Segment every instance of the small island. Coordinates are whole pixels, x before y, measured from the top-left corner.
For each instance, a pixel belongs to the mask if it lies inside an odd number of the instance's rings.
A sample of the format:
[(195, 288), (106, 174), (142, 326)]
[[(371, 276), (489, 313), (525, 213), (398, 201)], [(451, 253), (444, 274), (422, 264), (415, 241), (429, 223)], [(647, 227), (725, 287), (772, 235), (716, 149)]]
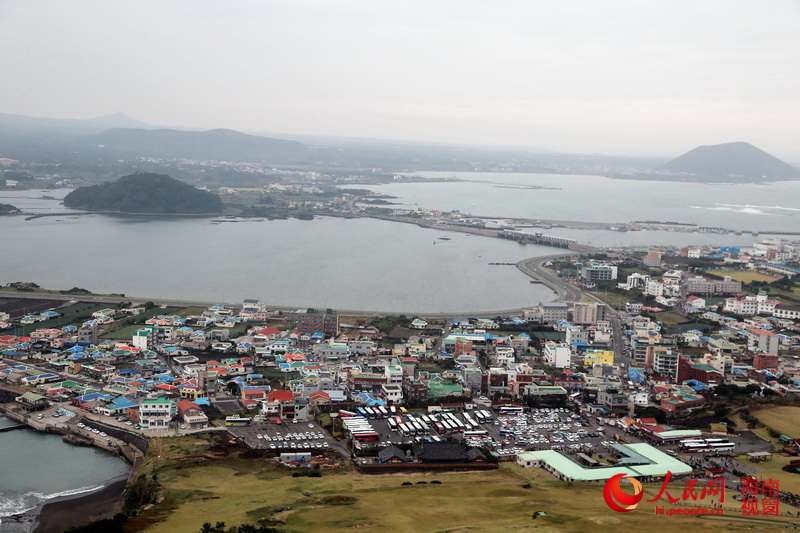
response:
[(131, 214), (153, 214), (194, 215), (217, 214), (223, 211), (223, 203), (216, 194), (199, 189), (166, 175), (151, 173), (138, 173), (122, 177), (116, 181), (91, 186), (81, 187), (69, 193), (64, 199), (64, 206), (71, 208), (92, 211)]
[(7, 215), (14, 215), (21, 214), (21, 210), (14, 206), (9, 204), (4, 204), (0, 203), (0, 216)]

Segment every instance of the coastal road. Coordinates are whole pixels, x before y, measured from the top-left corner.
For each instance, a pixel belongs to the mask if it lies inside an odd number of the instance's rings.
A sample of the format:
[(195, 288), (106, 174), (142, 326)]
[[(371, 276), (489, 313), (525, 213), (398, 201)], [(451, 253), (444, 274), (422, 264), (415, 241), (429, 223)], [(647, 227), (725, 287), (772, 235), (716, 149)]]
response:
[(544, 266), (547, 262), (557, 259), (563, 259), (570, 256), (581, 255), (581, 253), (571, 252), (547, 256), (530, 258), (516, 263), (519, 270), (529, 276), (542, 282), (557, 294), (557, 301), (568, 302), (579, 302), (585, 298), (599, 303), (606, 304), (607, 316), (612, 326), (612, 344), (615, 355), (615, 360), (622, 368), (624, 376), (629, 362), (625, 352), (622, 321), (619, 312), (602, 300), (561, 278), (552, 270)]
[[(242, 302), (215, 302), (129, 296), (111, 295), (81, 294), (65, 294), (55, 291), (40, 290), (34, 292), (11, 290), (0, 290), (0, 298), (42, 300), (49, 300), (65, 302), (76, 301), (115, 305), (126, 302), (141, 304), (152, 302), (158, 306), (181, 307), (207, 307), (217, 304), (222, 304), (232, 307), (240, 307)], [(386, 311), (334, 309), (340, 315), (373, 317), (406, 315), (427, 318), (448, 318), (456, 316), (465, 316), (491, 318), (499, 316), (520, 314), (525, 308), (511, 308), (492, 310), (463, 310), (436, 313), (395, 310)], [(290, 306), (268, 305), (266, 309), (290, 313), (302, 308), (305, 312), (306, 306)]]
[(532, 278), (541, 282), (557, 294), (556, 301), (569, 302), (577, 302), (581, 301), (583, 292), (577, 287), (564, 280), (555, 272), (544, 266), (544, 264), (555, 259), (563, 259), (570, 256), (579, 255), (574, 252), (563, 252), (565, 253), (531, 258), (523, 260), (517, 263), (517, 268), (525, 274)]

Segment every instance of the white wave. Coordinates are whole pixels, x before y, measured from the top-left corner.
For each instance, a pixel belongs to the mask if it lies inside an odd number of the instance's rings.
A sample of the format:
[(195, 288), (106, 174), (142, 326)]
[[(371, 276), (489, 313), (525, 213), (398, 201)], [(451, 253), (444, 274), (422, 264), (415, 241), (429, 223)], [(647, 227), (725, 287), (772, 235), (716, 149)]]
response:
[(36, 500), (30, 493), (16, 497), (0, 497), (0, 518), (3, 518), (18, 515), (34, 510), (38, 507)]
[(79, 495), (80, 494), (94, 492), (104, 488), (105, 484), (92, 487), (82, 487), (80, 488), (67, 490), (47, 495), (40, 495), (39, 493), (35, 493), (39, 497), (44, 500), (50, 500), (55, 498), (71, 496)]
[(689, 206), (693, 209), (700, 209), (714, 211), (733, 212), (733, 213), (757, 215), (770, 216), (783, 216), (777, 213), (765, 212), (766, 207), (760, 208), (756, 206), (751, 206), (732, 204), (717, 204), (714, 206)]
[(42, 503), (56, 498), (74, 496), (86, 493), (94, 492), (104, 488), (105, 484), (96, 486), (76, 488), (49, 494), (34, 491), (11, 497), (5, 496), (0, 496), (0, 518), (5, 517), (23, 514), (37, 508)]
[(778, 205), (771, 206), (769, 205), (743, 204), (733, 204), (723, 203), (718, 205), (731, 207), (734, 208), (749, 208), (765, 210), (784, 211), (796, 212), (800, 212), (800, 208), (789, 207)]

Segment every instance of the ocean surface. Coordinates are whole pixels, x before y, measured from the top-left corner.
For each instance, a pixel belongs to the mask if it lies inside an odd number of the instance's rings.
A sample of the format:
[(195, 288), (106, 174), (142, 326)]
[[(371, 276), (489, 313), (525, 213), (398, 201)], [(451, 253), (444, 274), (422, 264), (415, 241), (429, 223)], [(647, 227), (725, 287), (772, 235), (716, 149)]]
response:
[[(125, 218), (96, 215), (71, 216), (67, 215), (26, 220), (22, 216), (0, 218), (0, 282), (32, 281), (49, 288), (81, 287), (97, 292), (120, 292), (136, 296), (201, 301), (238, 302), (245, 298), (257, 298), (268, 304), (372, 311), (435, 312), (481, 311), (519, 308), (552, 300), (553, 292), (541, 285), (534, 284), (513, 266), (495, 266), (488, 263), (513, 263), (528, 257), (562, 252), (558, 249), (522, 245), (498, 239), (421, 228), (411, 225), (364, 219), (319, 218), (312, 221), (244, 219), (238, 222), (213, 223), (213, 219), (161, 219)], [(26, 200), (41, 212), (62, 212), (57, 200)], [(42, 192), (24, 191), (27, 199)]]
[[(33, 511), (46, 502), (55, 498), (97, 490), (110, 480), (126, 475), (129, 469), (128, 464), (116, 456), (95, 448), (73, 446), (63, 442), (60, 436), (41, 433), (26, 429), (0, 433), (0, 531), (20, 531), (20, 525), (15, 523), (9, 516)], [(0, 428), (14, 423), (0, 416)]]
[[(759, 184), (711, 184), (611, 179), (598, 176), (477, 172), (416, 172), (418, 176), (439, 178), (456, 177), (465, 182), (399, 183), (376, 186), (358, 186), (397, 197), (394, 201), (406, 206), (441, 209), (447, 211), (456, 209), (469, 214), (494, 217), (516, 217), (598, 222), (624, 222), (650, 220), (683, 222), (741, 230), (774, 231), (800, 231), (800, 181), (793, 181)], [(549, 189), (534, 189), (530, 187), (544, 187)]]
[[(1, 192), (0, 202), (11, 203), (27, 211), (65, 214), (25, 221), (23, 217), (0, 217), (0, 283), (29, 280), (50, 288), (82, 287), (97, 292), (119, 292), (144, 297), (229, 302), (255, 297), (268, 304), (353, 310), (451, 313), (513, 309), (551, 300), (553, 295), (545, 286), (533, 284), (514, 267), (490, 265), (561, 252), (555, 249), (369, 219), (257, 220), (217, 223), (210, 219), (151, 219), (72, 214), (59, 203), (68, 190)], [(651, 182), (571, 175), (425, 172), (425, 177), (456, 177), (466, 181), (392, 184), (368, 187), (396, 197), (401, 206), (437, 208), (485, 216), (525, 217), (596, 222), (627, 222), (637, 220), (677, 221), (742, 230), (800, 231), (800, 182), (743, 185)], [(762, 236), (664, 231), (624, 232), (554, 228), (544, 231), (597, 246), (710, 244), (717, 245), (750, 245)]]

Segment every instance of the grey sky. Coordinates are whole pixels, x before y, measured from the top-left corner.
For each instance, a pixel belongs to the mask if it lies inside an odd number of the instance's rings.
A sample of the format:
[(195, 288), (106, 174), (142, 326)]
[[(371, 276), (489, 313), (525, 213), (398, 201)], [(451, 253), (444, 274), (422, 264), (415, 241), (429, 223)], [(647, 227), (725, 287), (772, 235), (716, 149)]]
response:
[(669, 155), (703, 144), (745, 139), (793, 162), (800, 161), (800, 1), (679, 0), (663, 1), (503, 1), (441, 0), (386, 2), (375, 0), (235, 0), (0, 0), (0, 112), (78, 118), (121, 111), (150, 123), (281, 132), (486, 144), (528, 145), (570, 151)]

